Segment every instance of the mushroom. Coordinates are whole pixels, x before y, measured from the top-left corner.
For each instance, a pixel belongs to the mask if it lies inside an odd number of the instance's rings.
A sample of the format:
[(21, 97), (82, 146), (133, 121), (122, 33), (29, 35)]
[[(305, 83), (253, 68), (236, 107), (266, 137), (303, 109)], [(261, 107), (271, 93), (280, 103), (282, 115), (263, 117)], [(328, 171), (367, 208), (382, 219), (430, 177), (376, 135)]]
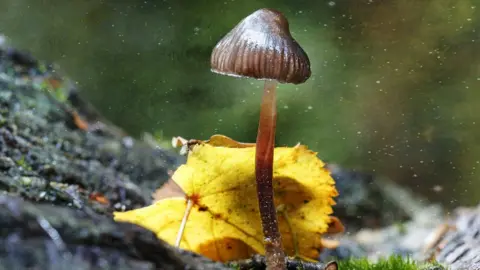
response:
[(288, 83), (299, 84), (305, 82), (311, 75), (309, 58), (304, 51), (291, 35), (288, 22), (284, 15), (276, 10), (268, 9), (260, 9), (245, 18), (222, 39), (218, 43), (213, 50), (211, 57), (211, 70), (216, 73), (232, 76), (253, 78), (265, 81), (260, 113), (258, 132), (256, 143), (256, 157), (255, 168), (258, 200), (262, 223), (265, 244), (266, 258), (268, 269), (285, 269), (285, 256), (282, 246), (281, 236), (279, 231), (276, 210), (274, 203), (272, 181), (276, 123), (276, 91), (277, 83)]

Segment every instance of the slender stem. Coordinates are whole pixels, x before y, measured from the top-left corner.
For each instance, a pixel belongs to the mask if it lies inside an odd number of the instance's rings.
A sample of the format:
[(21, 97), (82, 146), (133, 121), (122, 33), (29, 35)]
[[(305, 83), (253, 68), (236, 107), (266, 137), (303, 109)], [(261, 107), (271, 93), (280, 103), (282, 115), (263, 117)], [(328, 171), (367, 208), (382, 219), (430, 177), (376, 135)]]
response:
[(283, 250), (281, 236), (279, 231), (275, 205), (274, 206), (273, 187), (272, 183), (273, 177), (273, 163), (275, 139), (276, 119), (276, 82), (267, 80), (265, 83), (261, 106), (258, 132), (256, 144), (256, 172), (257, 194), (264, 236), (266, 255), (266, 264), (268, 270), (281, 270), (286, 269), (285, 258), (285, 254)]

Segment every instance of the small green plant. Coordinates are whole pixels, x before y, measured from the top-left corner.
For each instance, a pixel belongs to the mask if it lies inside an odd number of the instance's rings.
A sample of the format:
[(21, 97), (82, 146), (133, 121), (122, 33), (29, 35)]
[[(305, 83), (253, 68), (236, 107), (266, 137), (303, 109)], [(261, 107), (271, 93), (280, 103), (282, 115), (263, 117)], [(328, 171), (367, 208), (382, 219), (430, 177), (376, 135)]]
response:
[(338, 262), (339, 266), (339, 269), (344, 270), (428, 270), (440, 270), (447, 269), (439, 264), (434, 263), (432, 264), (419, 264), (412, 260), (407, 258), (403, 258), (400, 256), (392, 256), (386, 259), (382, 259), (375, 263), (370, 262), (366, 258), (356, 259), (347, 260)]

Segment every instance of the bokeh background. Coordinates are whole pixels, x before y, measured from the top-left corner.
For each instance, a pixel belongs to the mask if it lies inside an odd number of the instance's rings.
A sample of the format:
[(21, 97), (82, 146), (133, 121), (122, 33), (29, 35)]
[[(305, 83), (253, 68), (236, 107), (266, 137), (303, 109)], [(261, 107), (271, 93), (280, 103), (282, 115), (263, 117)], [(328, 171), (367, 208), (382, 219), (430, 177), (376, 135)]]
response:
[(64, 72), (78, 83), (84, 97), (90, 101), (109, 119), (136, 137), (147, 131), (166, 141), (172, 136), (205, 139), (216, 132), (244, 141), (255, 141), (262, 84), (253, 80), (233, 78), (210, 73), (209, 58), (214, 44), (244, 17), (259, 8), (268, 7), (282, 11), (290, 21), (291, 32), (308, 54), (312, 63), (312, 77), (303, 85), (282, 85), (279, 89), (277, 142), (281, 145), (292, 145), (301, 142), (318, 152), (325, 161), (386, 176), (445, 205), (475, 204), (480, 201), (480, 50), (480, 0), (345, 0), (341, 1), (305, 0), (241, 0), (212, 0), (192, 1), (170, 0), (0, 0), (0, 32), (6, 35), (13, 45), (30, 51), (39, 58), (59, 64)]

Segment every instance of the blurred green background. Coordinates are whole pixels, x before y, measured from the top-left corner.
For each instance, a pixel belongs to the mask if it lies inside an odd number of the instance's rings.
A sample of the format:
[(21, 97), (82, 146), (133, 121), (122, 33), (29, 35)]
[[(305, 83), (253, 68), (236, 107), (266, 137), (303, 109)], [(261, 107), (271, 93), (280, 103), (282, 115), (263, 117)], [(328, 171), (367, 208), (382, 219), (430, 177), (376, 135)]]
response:
[(289, 19), (291, 32), (309, 55), (312, 65), (312, 77), (303, 85), (282, 85), (279, 89), (277, 142), (281, 145), (291, 145), (301, 142), (318, 152), (325, 161), (385, 175), (436, 201), (440, 200), (447, 205), (474, 204), (480, 202), (480, 118), (480, 0), (399, 0), (395, 1), (359, 0), (328, 1), (316, 0), (277, 1), (227, 0), (180, 1), (176, 0), (151, 1), (129, 0), (0, 0), (0, 32), (9, 37), (15, 46), (29, 50), (39, 58), (58, 63), (65, 72), (79, 84), (83, 96), (89, 100), (109, 119), (133, 135), (149, 132), (161, 135), (168, 140), (171, 136), (204, 139), (215, 133), (221, 133), (242, 141), (255, 141), (262, 83), (247, 79), (240, 79), (212, 74), (209, 68), (209, 57), (214, 44), (244, 17), (259, 8), (268, 7), (282, 11)]

